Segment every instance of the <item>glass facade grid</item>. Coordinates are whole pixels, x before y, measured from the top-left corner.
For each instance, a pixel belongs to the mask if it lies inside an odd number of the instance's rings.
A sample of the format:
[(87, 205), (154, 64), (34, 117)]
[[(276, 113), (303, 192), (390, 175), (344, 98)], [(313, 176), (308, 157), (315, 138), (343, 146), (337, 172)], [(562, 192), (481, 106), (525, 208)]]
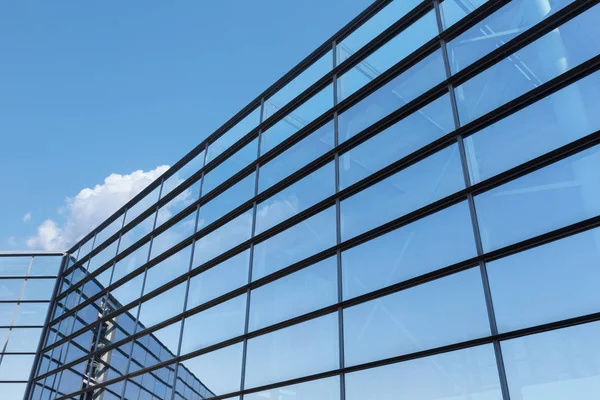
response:
[[(208, 165), (198, 164), (164, 198), (165, 180), (128, 208), (122, 229), (133, 233), (139, 222), (152, 222), (124, 246), (104, 258), (114, 224), (108, 224), (72, 251), (81, 260), (67, 268), (28, 399), (104, 398), (109, 399), (181, 399), (258, 397), (352, 399), (376, 397), (527, 399), (582, 397), (598, 391), (600, 353), (594, 342), (600, 304), (592, 283), (597, 281), (600, 250), (598, 194), (598, 135), (593, 111), (597, 94), (593, 62), (599, 60), (598, 6), (592, 3), (541, 0), (501, 2), (426, 1), (409, 3), (396, 0), (374, 5), (367, 20), (338, 38), (303, 73), (274, 89), (240, 121), (208, 145)], [(190, 176), (199, 177), (188, 203), (176, 201), (192, 186)], [(533, 114), (543, 124), (556, 119), (550, 134), (531, 120)], [(548, 366), (545, 374), (527, 372), (540, 366), (540, 359)], [(559, 308), (550, 305), (552, 296), (567, 299)], [(359, 60), (352, 67), (342, 64), (349, 57)], [(381, 34), (393, 25), (396, 37)], [(525, 151), (509, 151), (511, 143)], [(553, 349), (544, 359), (535, 355)], [(7, 286), (6, 297), (16, 290)], [(166, 212), (176, 202), (173, 215)], [(585, 371), (574, 366), (585, 362)]]

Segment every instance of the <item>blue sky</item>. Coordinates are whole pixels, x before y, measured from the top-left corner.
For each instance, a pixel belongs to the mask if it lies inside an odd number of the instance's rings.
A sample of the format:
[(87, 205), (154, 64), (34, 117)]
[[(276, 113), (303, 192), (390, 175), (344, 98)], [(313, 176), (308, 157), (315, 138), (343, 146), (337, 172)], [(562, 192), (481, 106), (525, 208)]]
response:
[[(2, 141), (0, 152), (0, 174), (4, 190), (0, 200), (0, 250), (23, 249), (45, 219), (52, 219), (62, 228), (70, 213), (65, 198), (75, 198), (82, 189), (92, 188), (113, 173), (127, 175), (137, 170), (150, 171), (161, 165), (171, 165), (371, 3), (367, 0), (289, 1), (284, 0), (157, 1), (94, 1), (3, 1), (0, 7), (0, 127)], [(101, 217), (95, 214), (92, 225)]]

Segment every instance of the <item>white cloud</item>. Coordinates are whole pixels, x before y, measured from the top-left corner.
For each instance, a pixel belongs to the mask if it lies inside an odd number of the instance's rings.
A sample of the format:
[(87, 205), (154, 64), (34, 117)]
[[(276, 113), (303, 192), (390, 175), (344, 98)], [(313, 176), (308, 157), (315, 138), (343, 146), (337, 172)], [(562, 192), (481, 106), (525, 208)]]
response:
[(27, 222), (31, 220), (31, 212), (29, 212), (24, 215), (23, 220), (25, 222)]
[(37, 235), (28, 238), (27, 245), (31, 248), (47, 250), (66, 250), (97, 226), (167, 170), (170, 166), (162, 165), (150, 171), (145, 172), (141, 170), (136, 171), (130, 174), (124, 175), (114, 173), (105, 178), (104, 183), (97, 185), (93, 188), (86, 188), (80, 191), (75, 197), (66, 199), (64, 204), (59, 209), (59, 215), (65, 220), (59, 223), (52, 219), (46, 219), (37, 229)]

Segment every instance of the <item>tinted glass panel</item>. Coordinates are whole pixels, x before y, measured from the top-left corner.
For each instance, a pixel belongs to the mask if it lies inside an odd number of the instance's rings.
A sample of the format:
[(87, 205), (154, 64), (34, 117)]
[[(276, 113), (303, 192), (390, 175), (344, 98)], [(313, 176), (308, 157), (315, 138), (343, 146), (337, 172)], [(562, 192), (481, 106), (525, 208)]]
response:
[(458, 109), (463, 125), (481, 116), (571, 69), (594, 56), (600, 53), (600, 32), (597, 28), (597, 22), (600, 18), (600, 6), (599, 4), (531, 44), (456, 88)]
[[(159, 185), (144, 197), (128, 209), (126, 213), (125, 220), (125, 225), (129, 223), (152, 205), (158, 200), (161, 186)], [(149, 185), (153, 181), (148, 178), (148, 182), (144, 182), (145, 186)]]
[(260, 167), (258, 187), (260, 192), (270, 187), (299, 169), (310, 162), (333, 148), (333, 122), (329, 122), (324, 125), (279, 155), (274, 159), (265, 164)]
[(490, 335), (489, 322), (479, 268), (474, 268), (411, 288), (365, 303), (344, 310), (344, 344), (346, 365), (353, 365), (415, 352)]
[(32, 261), (32, 257), (0, 257), (0, 276), (23, 276), (27, 275), (30, 265)]
[[(205, 153), (203, 149), (199, 154), (189, 161), (171, 176), (164, 181), (161, 193), (161, 198), (165, 197), (169, 193), (202, 168), (204, 164)], [(185, 196), (196, 200), (199, 196), (200, 182), (196, 181), (184, 191), (189, 192)]]
[(334, 369), (339, 367), (338, 342), (339, 335), (338, 328), (338, 314), (334, 313), (248, 340), (245, 381), (245, 387), (249, 388)]
[(438, 50), (427, 57), (362, 100), (339, 116), (340, 141), (342, 142), (350, 138), (414, 99), (446, 78), (441, 51)]
[(597, 286), (600, 281), (600, 229), (595, 229), (571, 237), (488, 263), (487, 267), (497, 323), (499, 331), (508, 331), (594, 313), (600, 311), (600, 298), (597, 291)]
[(346, 400), (357, 400), (372, 399), (385, 400), (410, 399), (444, 400), (453, 399), (501, 400), (502, 397), (493, 348), (491, 345), (481, 346), (437, 355), (347, 374), (345, 378), (346, 386)]
[(255, 139), (243, 147), (205, 175), (202, 187), (202, 196), (208, 193), (255, 160), (257, 156), (258, 146), (258, 139)]
[(167, 319), (181, 313), (183, 311), (184, 299), (187, 286), (187, 282), (183, 282), (171, 289), (142, 303), (139, 318), (139, 323), (146, 327), (150, 327)]
[[(464, 179), (457, 145), (453, 145), (373, 185), (353, 196), (341, 202), (342, 240), (346, 240), (413, 211), (464, 188)], [(372, 206), (377, 203), (377, 207)]]
[(465, 145), (472, 183), (479, 182), (573, 141), (600, 129), (600, 116), (597, 111), (600, 106), (600, 72), (597, 72), (513, 114), (465, 139)]
[(158, 235), (153, 237), (151, 248), (150, 260), (163, 253), (190, 236), (195, 232), (195, 228), (197, 216), (197, 212), (194, 211)]
[(191, 251), (192, 247), (189, 246), (161, 261), (147, 270), (144, 288), (144, 295), (160, 287), (185, 273), (189, 271), (190, 265)]
[[(339, 78), (338, 83), (338, 101), (345, 99), (351, 95), (417, 49), (438, 33), (437, 23), (434, 10), (432, 10), (397, 35), (363, 60)], [(411, 5), (414, 0), (409, 1), (396, 1)]]
[(200, 214), (198, 222), (198, 230), (199, 230), (211, 224), (249, 199), (253, 197), (255, 190), (256, 173), (251, 174), (229, 188), (207, 203), (202, 205), (200, 209)]
[(342, 253), (343, 287), (344, 299), (355, 297), (432, 271), (477, 256), (471, 220), (467, 202), (463, 202), (393, 231)]
[(329, 85), (317, 93), (286, 116), (262, 133), (260, 153), (263, 154), (272, 149), (277, 145), (304, 127), (333, 106), (333, 86)]
[(258, 107), (237, 123), (225, 133), (208, 146), (207, 163), (214, 159), (232, 145), (247, 134), (260, 123), (260, 107)]
[(502, 343), (502, 351), (510, 394), (512, 398), (558, 400), (574, 398), (581, 399), (593, 399), (600, 390), (600, 343), (598, 339), (600, 335), (600, 323), (596, 322), (591, 324), (581, 325), (524, 337)]
[(449, 132), (455, 129), (449, 95), (445, 95), (398, 122), (342, 155), (340, 161), (340, 187), (344, 188), (366, 177), (388, 165), (406, 156)]
[(338, 376), (322, 379), (278, 388), (244, 395), (244, 400), (262, 400), (266, 399), (289, 400), (313, 400), (317, 399), (322, 400), (340, 400), (340, 384)]
[[(29, 271), (29, 275), (42, 276), (42, 275), (47, 276), (57, 275), (62, 261), (62, 257), (36, 256), (38, 257), (34, 257), (33, 263)], [(0, 266), (0, 274), (5, 275), (2, 271), (2, 267)], [(1, 265), (3, 259), (0, 259), (0, 265)]]
[(335, 164), (331, 162), (260, 203), (257, 207), (257, 212), (255, 234), (258, 234), (276, 225), (293, 216), (335, 193)]
[(445, 0), (441, 2), (439, 7), (442, 21), (443, 28), (446, 29), (463, 18), (488, 1), (486, 0), (471, 0), (467, 1), (461, 0)]
[(258, 288), (251, 292), (249, 330), (256, 330), (296, 316), (301, 315), (337, 302), (337, 263), (336, 258), (332, 257)]
[(484, 250), (489, 251), (598, 215), (600, 211), (600, 204), (597, 200), (600, 193), (600, 182), (596, 172), (600, 167), (600, 146), (596, 146), (477, 196), (475, 200), (481, 231)]
[[(252, 279), (256, 280), (321, 251), (335, 245), (336, 239), (335, 208), (332, 207), (315, 215), (256, 245), (254, 251)], [(300, 236), (303, 240), (299, 241)]]

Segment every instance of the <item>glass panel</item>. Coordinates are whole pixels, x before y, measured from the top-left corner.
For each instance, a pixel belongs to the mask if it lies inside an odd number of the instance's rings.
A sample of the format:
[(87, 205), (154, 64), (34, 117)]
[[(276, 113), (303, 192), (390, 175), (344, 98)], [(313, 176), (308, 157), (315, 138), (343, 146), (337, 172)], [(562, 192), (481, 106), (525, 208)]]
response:
[[(145, 211), (158, 200), (161, 187), (160, 184), (143, 198), (136, 203), (127, 211), (124, 224), (126, 225), (138, 216)], [(150, 185), (151, 181), (149, 182), (144, 182), (145, 185)]]
[(152, 291), (175, 279), (189, 271), (191, 258), (191, 252), (192, 246), (190, 245), (165, 259), (148, 269), (146, 273), (146, 280), (144, 286), (144, 294), (150, 293)]
[(333, 58), (331, 50), (317, 60), (300, 74), (282, 88), (275, 94), (266, 100), (264, 104), (264, 113), (263, 122), (271, 116), (280, 109), (307, 89), (321, 78), (332, 69), (333, 63)]
[(334, 137), (333, 128), (333, 121), (330, 121), (306, 137), (283, 152), (275, 158), (264, 165), (261, 165), (259, 175), (258, 189), (259, 193), (265, 190), (298, 170), (320, 156), (333, 148)]
[(256, 280), (328, 248), (336, 245), (336, 222), (335, 207), (331, 207), (303, 221), (256, 245), (254, 251), (252, 279)]
[(139, 324), (147, 328), (159, 323), (183, 312), (183, 306), (185, 294), (187, 286), (187, 282), (183, 282), (167, 291), (156, 296), (142, 303), (139, 318)]
[(600, 167), (600, 145), (589, 149), (474, 197), (481, 231), (484, 252), (490, 251), (600, 214), (600, 204), (597, 200), (600, 193), (600, 183), (596, 172)]
[(244, 334), (247, 294), (244, 294), (224, 302), (185, 319), (184, 329), (181, 350), (181, 354), (186, 354), (240, 335)]
[(1, 364), (0, 365), (0, 379), (7, 381), (28, 381), (35, 355), (3, 355)]
[(342, 155), (340, 159), (340, 185), (342, 189), (378, 171), (384, 167), (408, 155), (455, 129), (449, 95), (446, 94), (413, 114), (403, 119)]
[(600, 335), (600, 323), (596, 322), (519, 338), (501, 343), (509, 390), (511, 398), (555, 400), (570, 399), (594, 399), (600, 391), (600, 343), (598, 339)]
[(80, 260), (87, 255), (88, 255), (92, 248), (94, 241), (94, 236), (93, 236), (89, 239), (79, 247), (79, 250), (77, 255), (77, 259)]
[(476, 250), (470, 213), (467, 202), (462, 202), (367, 242), (342, 253), (343, 298), (347, 299), (362, 295), (393, 284), (404, 281), (476, 256)]
[(260, 149), (261, 155), (264, 154), (297, 132), (333, 106), (333, 86), (329, 85), (303, 103), (261, 134), (261, 145)]
[(456, 88), (458, 110), (463, 124), (470, 122), (584, 62), (600, 53), (600, 32), (597, 28), (597, 22), (600, 18), (600, 5), (597, 5), (522, 49)]
[(45, 321), (48, 309), (49, 303), (21, 303), (18, 308), (14, 325), (17, 326), (19, 325), (24, 326), (42, 326)]
[(90, 261), (88, 265), (88, 274), (93, 272), (105, 264), (110, 260), (116, 256), (117, 252), (118, 240), (115, 240), (109, 245), (98, 253), (93, 256)]
[(345, 378), (346, 386), (346, 400), (362, 400), (366, 399), (393, 400), (399, 399), (458, 400), (502, 400), (502, 395), (498, 376), (494, 351), (491, 345), (482, 346), (455, 351), (365, 370), (347, 374)]
[(0, 276), (26, 276), (28, 272), (30, 265), (32, 261), (32, 257), (14, 257), (0, 257)]
[(280, 400), (340, 400), (340, 382), (338, 376), (286, 386), (269, 390), (244, 395), (244, 400), (263, 400), (267, 399)]
[(253, 331), (327, 306), (337, 302), (338, 293), (337, 278), (337, 261), (335, 257), (331, 257), (266, 285), (253, 290), (251, 294), (249, 322), (249, 329)]
[(96, 234), (96, 238), (94, 244), (94, 248), (98, 247), (106, 241), (110, 237), (122, 228), (124, 218), (124, 214), (121, 215), (101, 231)]
[(0, 303), (0, 326), (10, 326), (14, 317), (16, 309), (16, 303)]
[(420, 0), (397, 0), (391, 2), (373, 16), (337, 45), (336, 49), (337, 55), (337, 62), (340, 64), (392, 25), (415, 7), (420, 4)]
[[(240, 390), (241, 372), (242, 356), (243, 346), (241, 342), (194, 358), (182, 361), (181, 364), (190, 374), (200, 380), (207, 389), (204, 398), (208, 398)], [(180, 365), (178, 376), (182, 373), (182, 369)]]
[(409, 213), (460, 190), (465, 187), (458, 146), (454, 144), (371, 186), (355, 195), (341, 202), (342, 240), (346, 240)]
[(600, 280), (600, 229), (595, 229), (498, 260), (487, 263), (488, 273), (498, 328), (502, 332), (514, 330), (598, 312), (600, 308), (600, 299), (598, 295), (597, 284)]
[(0, 279), (0, 300), (19, 300), (21, 296), (21, 292), (23, 289), (25, 282), (23, 279)]
[(487, 0), (471, 0), (467, 1), (461, 0), (445, 0), (441, 2), (439, 7), (442, 21), (443, 28), (446, 29), (453, 25), (487, 2)]
[(56, 279), (28, 279), (26, 282), (22, 297), (20, 298), (23, 300), (50, 300), (56, 283)]
[[(447, 46), (451, 70), (453, 74), (458, 72), (489, 53), (518, 36), (533, 26), (554, 14), (574, 0), (542, 0), (538, 1), (524, 0), (513, 0), (495, 12), (449, 42)], [(477, 0), (472, 4), (459, 0), (445, 0), (440, 5), (445, 28), (453, 24), (472, 11), (472, 5), (478, 7), (486, 1)]]
[(194, 234), (195, 230), (197, 215), (197, 211), (194, 211), (182, 219), (157, 236), (153, 237), (151, 248), (151, 252), (150, 259), (152, 259), (163, 253), (177, 244)]
[(340, 142), (345, 141), (408, 103), (446, 78), (441, 50), (437, 50), (433, 53), (359, 102), (341, 114), (339, 120)]
[(486, 336), (490, 334), (488, 317), (479, 268), (473, 268), (355, 306), (344, 310), (344, 337), (345, 365), (354, 365), (443, 346)]
[(117, 281), (146, 263), (148, 259), (149, 249), (150, 244), (148, 242), (131, 253), (124, 258), (118, 261), (115, 266), (112, 278), (112, 283), (117, 282)]
[(123, 234), (121, 236), (119, 247), (119, 253), (121, 253), (128, 248), (133, 244), (137, 242), (144, 237), (153, 230), (156, 214), (152, 214), (148, 217), (131, 229)]
[(477, 183), (543, 154), (574, 141), (600, 129), (600, 115), (597, 111), (600, 106), (600, 72), (597, 72), (513, 114), (465, 139), (465, 148), (472, 182)]
[(256, 160), (258, 149), (258, 139), (255, 139), (247, 144), (206, 174), (202, 186), (202, 194), (203, 196), (211, 191), (220, 185), (232, 176), (237, 173), (252, 162)]
[(186, 309), (191, 309), (199, 305), (218, 297), (242, 286), (248, 283), (248, 278), (250, 255), (250, 251), (246, 250), (191, 278)]
[(364, 59), (338, 79), (338, 101), (344, 100), (397, 63), (409, 55), (438, 34), (438, 30), (435, 12), (432, 10)]
[(23, 399), (24, 395), (26, 389), (27, 383), (0, 383), (0, 392), (8, 399)]
[(335, 163), (332, 161), (314, 172), (289, 186), (257, 205), (257, 212), (255, 234), (258, 234), (272, 227), (318, 203), (318, 202), (335, 193)]
[(225, 133), (208, 146), (207, 163), (213, 160), (247, 134), (260, 123), (260, 106), (252, 111), (245, 117), (237, 123)]
[(114, 309), (118, 309), (125, 305), (126, 305), (133, 301), (138, 299), (141, 295), (142, 288), (144, 280), (144, 272), (135, 277), (128, 280), (111, 291), (109, 297), (109, 303)]
[(129, 367), (129, 373), (137, 371), (143, 368), (148, 368), (152, 367), (160, 362), (168, 361), (172, 359), (177, 355), (181, 330), (181, 320), (158, 330), (145, 335), (139, 338), (135, 339), (131, 358), (131, 363)]
[(193, 261), (193, 266), (198, 266), (206, 262), (249, 239), (251, 235), (252, 221), (252, 210), (249, 210), (197, 240), (196, 240)]
[[(55, 276), (58, 274), (62, 261), (62, 257), (40, 256), (35, 256), (33, 262), (33, 263), (29, 272), (29, 275), (38, 276)], [(2, 270), (2, 258), (0, 258), (0, 275), (6, 275)]]
[(274, 382), (286, 380), (339, 368), (339, 357), (338, 350), (339, 346), (338, 317), (337, 312), (328, 315), (295, 325), (248, 340), (245, 379), (245, 388), (251, 388)]
[(166, 204), (159, 208), (157, 215), (156, 222), (156, 227), (158, 227), (165, 223), (185, 209), (193, 203), (199, 198), (197, 197), (192, 197), (191, 191), (186, 190), (172, 199)]
[(36, 352), (40, 339), (42, 332), (42, 328), (28, 328), (26, 329), (12, 329), (8, 342), (4, 351), (9, 352)]
[(254, 196), (256, 180), (256, 173), (254, 172), (249, 175), (229, 188), (207, 203), (201, 206), (198, 224), (198, 231), (206, 227)]
[[(177, 171), (163, 182), (161, 193), (161, 198), (163, 198), (174, 189), (201, 169), (204, 165), (205, 151), (203, 150), (191, 160), (184, 165)], [(185, 189), (184, 193), (187, 192), (186, 197), (194, 200), (199, 199), (200, 181), (196, 180), (192, 185)]]

